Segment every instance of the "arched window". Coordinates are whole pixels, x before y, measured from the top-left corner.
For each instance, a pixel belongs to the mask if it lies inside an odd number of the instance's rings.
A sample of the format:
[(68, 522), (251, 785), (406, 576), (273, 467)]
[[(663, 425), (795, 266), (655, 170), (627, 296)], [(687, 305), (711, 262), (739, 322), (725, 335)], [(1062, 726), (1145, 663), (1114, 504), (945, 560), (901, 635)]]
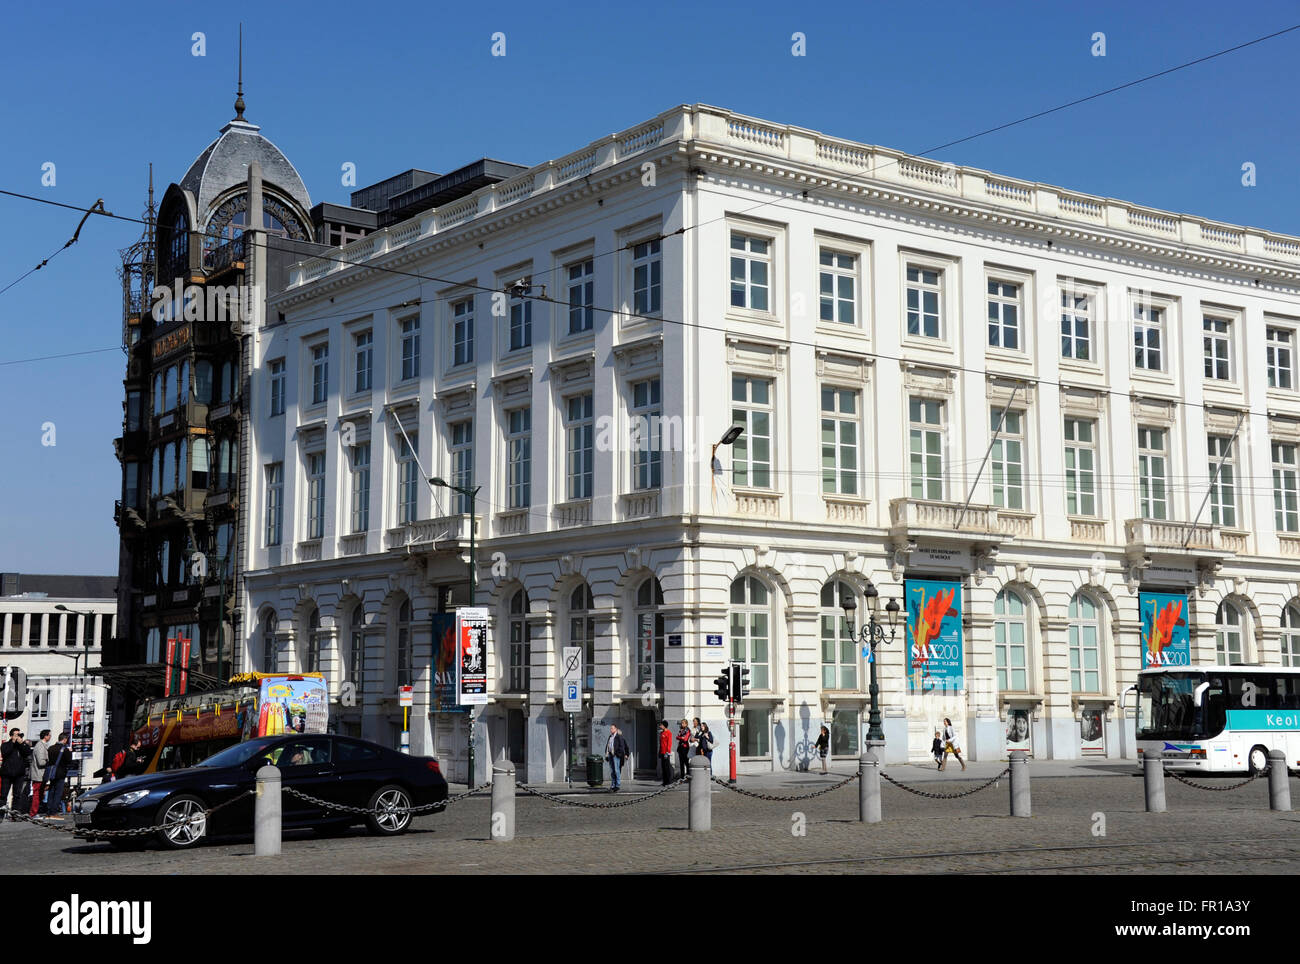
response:
[(396, 686), (413, 685), (413, 658), (411, 634), (411, 605), (409, 600), (404, 600), (399, 609), (396, 631)]
[(265, 618), (262, 637), (262, 654), (261, 667), (263, 673), (270, 673), (275, 671), (276, 646), (276, 635), (278, 628), (278, 618), (274, 612), (268, 612)]
[(352, 683), (358, 698), (364, 686), (364, 660), (365, 638), (364, 634), (365, 614), (363, 605), (359, 602), (353, 608), (350, 620), (350, 642), (348, 666), (348, 678)]
[(594, 607), (594, 601), (589, 586), (584, 582), (573, 590), (569, 599), (569, 636), (568, 645), (582, 647), (585, 666), (585, 689), (594, 690), (595, 672), (595, 618), (591, 611)]
[(320, 617), (318, 608), (312, 608), (307, 621), (307, 631), (301, 672), (314, 672), (318, 670), (320, 658)]
[(1283, 666), (1295, 666), (1300, 665), (1300, 607), (1294, 602), (1285, 606), (1282, 615), (1281, 658)]
[(730, 631), (732, 660), (749, 664), (751, 672), (751, 690), (766, 691), (771, 689), (770, 644), (770, 594), (766, 586), (755, 576), (740, 576), (732, 583), (730, 593)]
[(1232, 665), (1244, 662), (1243, 638), (1241, 613), (1234, 604), (1224, 601), (1218, 608), (1216, 616), (1216, 661), (1221, 665)]
[(850, 584), (842, 580), (831, 580), (824, 585), (821, 591), (820, 635), (821, 641), (821, 689), (826, 690), (844, 690), (855, 691), (859, 689), (859, 665), (858, 646), (844, 616), (842, 604), (846, 599), (855, 599), (856, 594)]
[(529, 608), (527, 593), (521, 589), (511, 597), (509, 605), (509, 640), (507, 692), (528, 692), (530, 686), (531, 632), (526, 618)]
[(188, 249), (189, 237), (187, 220), (184, 211), (178, 211), (171, 223), (170, 229), (169, 248), (170, 257), (173, 269), (188, 267)]
[(1081, 593), (1077, 593), (1070, 602), (1068, 631), (1070, 662), (1071, 688), (1073, 692), (1096, 693), (1101, 691), (1100, 666), (1100, 615), (1098, 607), (1092, 599)]
[(1025, 603), (1015, 591), (1004, 590), (996, 596), (994, 631), (995, 663), (999, 692), (1028, 692), (1027, 646), (1028, 632)]
[(636, 645), (637, 691), (646, 692), (643, 688), (648, 682), (654, 692), (662, 692), (664, 687), (664, 616), (660, 609), (664, 603), (663, 592), (658, 580), (652, 576), (643, 581), (637, 590), (636, 609)]

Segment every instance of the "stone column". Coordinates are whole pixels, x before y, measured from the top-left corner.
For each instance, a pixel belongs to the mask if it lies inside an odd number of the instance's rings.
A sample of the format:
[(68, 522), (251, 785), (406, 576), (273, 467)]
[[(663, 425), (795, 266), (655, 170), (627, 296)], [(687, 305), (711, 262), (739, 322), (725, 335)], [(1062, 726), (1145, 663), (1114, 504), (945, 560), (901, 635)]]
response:
[(968, 752), (972, 761), (1001, 759), (1003, 747), (1003, 733), (1000, 720), (993, 639), (994, 607), (996, 588), (991, 577), (977, 570), (973, 576), (967, 604), (968, 619), (967, 623), (968, 637), (965, 641), (965, 684)]
[(557, 714), (554, 701), (559, 696), (558, 679), (559, 675), (558, 658), (555, 648), (555, 614), (547, 609), (527, 614), (526, 621), (530, 634), (530, 681), (526, 738), (527, 761), (525, 783), (543, 783), (562, 778), (563, 752), (557, 758), (560, 762), (552, 765), (553, 750), (558, 736), (561, 752), (565, 735), (564, 727)]

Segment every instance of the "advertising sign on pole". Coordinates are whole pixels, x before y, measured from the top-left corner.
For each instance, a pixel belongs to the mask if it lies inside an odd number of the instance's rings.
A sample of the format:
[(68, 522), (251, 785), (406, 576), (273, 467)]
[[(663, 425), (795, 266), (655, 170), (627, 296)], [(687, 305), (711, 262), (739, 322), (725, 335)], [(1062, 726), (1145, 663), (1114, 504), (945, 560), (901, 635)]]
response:
[(485, 705), (488, 701), (488, 685), (486, 667), (488, 643), (488, 610), (483, 607), (463, 607), (457, 610), (458, 634), (460, 650), (457, 665), (457, 688), (459, 695), (458, 701), (462, 706)]
[(963, 690), (962, 598), (960, 581), (909, 580), (904, 583), (907, 615), (906, 632), (908, 651), (908, 692), (920, 693), (937, 691), (955, 693)]
[(191, 639), (179, 635), (176, 640), (176, 648), (179, 659), (179, 694), (183, 695), (187, 692), (188, 669), (191, 653)]
[(1141, 592), (1139, 596), (1140, 624), (1143, 658), (1142, 669), (1170, 666), (1185, 666), (1190, 664), (1190, 638), (1187, 618), (1188, 602), (1186, 593)]
[(581, 646), (565, 646), (563, 650), (561, 689), (563, 701), (563, 711), (569, 713), (582, 712), (583, 655)]
[(94, 733), (95, 701), (93, 695), (74, 693), (72, 699), (72, 727), (70, 733), (70, 745), (74, 759), (82, 760), (90, 756), (94, 748)]
[(413, 693), (414, 687), (409, 685), (399, 686), (399, 706), (405, 707), (409, 707), (413, 706)]
[(455, 612), (440, 612), (431, 615), (434, 672), (433, 687), (433, 712), (449, 712), (458, 710), (457, 699), (458, 694), (457, 679), (457, 645), (458, 635), (457, 618)]

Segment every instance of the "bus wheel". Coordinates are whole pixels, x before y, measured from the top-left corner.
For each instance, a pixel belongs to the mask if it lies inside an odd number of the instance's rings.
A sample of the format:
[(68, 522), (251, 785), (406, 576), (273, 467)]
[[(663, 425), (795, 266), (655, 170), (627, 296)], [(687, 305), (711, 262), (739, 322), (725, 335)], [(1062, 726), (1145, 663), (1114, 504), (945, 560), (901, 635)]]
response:
[(1268, 749), (1261, 745), (1256, 745), (1249, 752), (1248, 756), (1249, 772), (1253, 775), (1257, 776), (1265, 772), (1269, 764)]

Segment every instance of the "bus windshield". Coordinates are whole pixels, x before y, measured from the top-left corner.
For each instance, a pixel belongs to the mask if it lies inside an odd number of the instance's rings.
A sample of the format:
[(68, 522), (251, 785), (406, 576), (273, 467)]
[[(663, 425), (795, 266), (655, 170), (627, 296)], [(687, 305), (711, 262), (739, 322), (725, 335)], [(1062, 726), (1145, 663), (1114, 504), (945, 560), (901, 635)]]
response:
[(1202, 674), (1178, 674), (1162, 673), (1140, 676), (1138, 682), (1138, 725), (1137, 740), (1190, 740), (1198, 737), (1200, 728), (1198, 708), (1193, 705), (1195, 688), (1205, 680)]

